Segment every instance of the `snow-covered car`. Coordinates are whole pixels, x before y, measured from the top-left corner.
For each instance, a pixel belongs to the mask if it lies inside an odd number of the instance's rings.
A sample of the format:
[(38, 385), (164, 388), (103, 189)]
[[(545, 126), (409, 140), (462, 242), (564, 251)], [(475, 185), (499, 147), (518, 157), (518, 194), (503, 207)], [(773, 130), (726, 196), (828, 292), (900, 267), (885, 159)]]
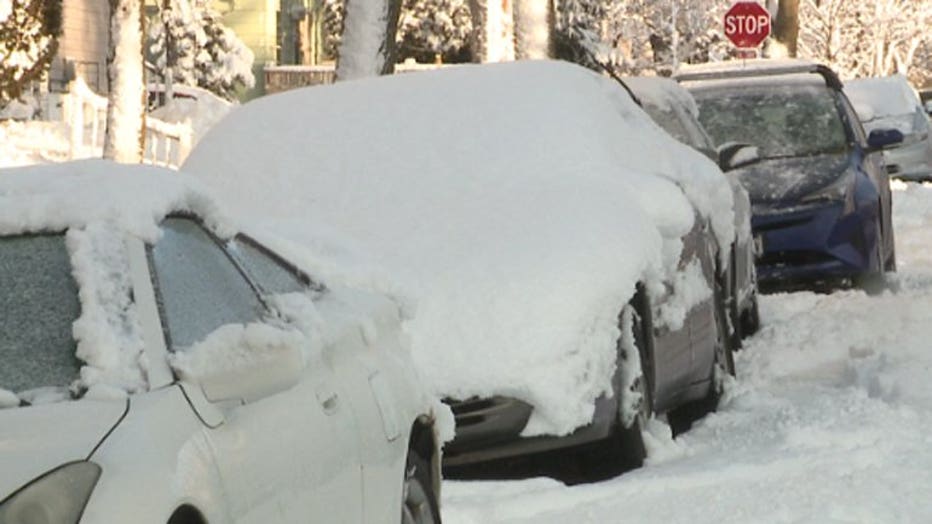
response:
[(730, 186), (713, 162), (661, 131), (616, 82), (566, 62), (538, 61), (454, 68), (301, 89), (258, 99), (235, 109), (196, 146), (183, 168), (297, 246), (316, 242), (307, 234), (322, 222), (355, 239), (356, 250), (370, 254), (373, 267), (353, 270), (354, 280), (384, 286), (409, 299), (415, 314), (406, 325), (416, 366), (433, 394), (448, 400), (456, 417), (457, 437), (444, 447), (444, 464), (453, 465), (593, 443), (598, 451), (594, 467), (627, 460), (637, 464), (644, 452), (640, 428), (651, 413), (663, 413), (717, 396), (723, 375), (734, 371), (716, 268), (729, 257), (716, 246), (729, 245), (735, 233)]
[(724, 284), (726, 301), (735, 347), (739, 346), (741, 338), (755, 333), (759, 326), (758, 290), (755, 264), (756, 250), (751, 233), (751, 208), (749, 195), (733, 171), (742, 163), (735, 162), (742, 155), (748, 155), (746, 161), (752, 160), (756, 152), (746, 145), (743, 152), (740, 148), (725, 147), (720, 151), (698, 121), (698, 108), (689, 92), (671, 79), (659, 77), (629, 77), (622, 79), (638, 98), (642, 107), (654, 121), (674, 138), (698, 151), (720, 166), (731, 188), (734, 203), (735, 237), (730, 246), (730, 255), (726, 279)]
[(0, 523), (11, 524), (46, 522), (187, 524), (238, 522), (438, 523), (439, 465), (432, 402), (420, 386), (407, 351), (399, 344), (399, 307), (387, 297), (331, 283), (323, 285), (252, 238), (237, 231), (199, 187), (172, 173), (148, 167), (88, 161), (0, 172), (0, 506)]
[(903, 75), (894, 75), (889, 77), (856, 79), (845, 82), (844, 90), (861, 120), (865, 130), (869, 132), (876, 129), (897, 129), (904, 135), (903, 143), (884, 151), (888, 173), (894, 177), (906, 180), (919, 181), (932, 179), (932, 141), (928, 116), (916, 92)]
[(675, 77), (692, 93), (699, 107), (701, 124), (717, 143), (748, 143), (758, 148), (757, 161), (735, 171), (750, 195), (752, 206), (752, 231), (763, 252), (756, 262), (760, 285), (780, 287), (854, 281), (874, 285), (885, 271), (895, 271), (896, 264), (889, 181), (881, 151), (902, 141), (902, 135), (894, 129), (876, 129), (866, 134), (845, 94), (838, 76), (826, 66), (795, 60), (760, 60), (744, 65), (741, 61), (685, 67)]

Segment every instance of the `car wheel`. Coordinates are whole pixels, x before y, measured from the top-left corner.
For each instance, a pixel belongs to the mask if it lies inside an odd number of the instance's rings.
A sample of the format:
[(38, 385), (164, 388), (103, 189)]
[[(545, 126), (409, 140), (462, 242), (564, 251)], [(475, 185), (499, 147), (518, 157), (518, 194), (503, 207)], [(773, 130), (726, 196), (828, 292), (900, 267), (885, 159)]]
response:
[(875, 228), (875, 238), (874, 251), (871, 261), (874, 267), (856, 278), (855, 283), (869, 294), (876, 294), (882, 291), (884, 287), (884, 271), (885, 261), (883, 245), (884, 243), (880, 225), (879, 218)]
[(760, 329), (760, 319), (758, 299), (757, 293), (755, 293), (751, 301), (751, 307), (742, 313), (740, 322), (743, 336), (746, 337), (753, 335)]
[(619, 368), (622, 372), (622, 385), (628, 384), (618, 394), (618, 410), (614, 429), (610, 438), (582, 447), (577, 453), (583, 475), (590, 481), (601, 480), (641, 466), (647, 454), (642, 435), (642, 431), (652, 415), (652, 393), (650, 369), (651, 335), (653, 328), (650, 304), (644, 286), (638, 286), (635, 296), (620, 314), (621, 326), (630, 326), (629, 337), (623, 333), (619, 343)]
[(401, 524), (441, 524), (438, 502), (431, 477), (431, 469), (428, 461), (422, 457), (414, 450), (410, 450), (407, 459), (403, 489)]
[(738, 294), (739, 294), (737, 271), (737, 257), (734, 244), (731, 251), (731, 259), (729, 273), (730, 288), (728, 294), (726, 302), (728, 315), (728, 332), (731, 338), (731, 344), (735, 351), (742, 348), (742, 341), (745, 335), (743, 331)]

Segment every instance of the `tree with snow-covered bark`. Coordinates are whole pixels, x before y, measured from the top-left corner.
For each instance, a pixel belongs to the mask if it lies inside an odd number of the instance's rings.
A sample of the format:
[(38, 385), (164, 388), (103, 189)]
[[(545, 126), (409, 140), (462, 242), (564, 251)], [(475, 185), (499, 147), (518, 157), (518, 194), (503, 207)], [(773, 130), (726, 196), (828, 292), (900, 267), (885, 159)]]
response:
[(345, 0), (342, 35), (336, 71), (337, 80), (348, 80), (393, 73), (395, 61), (395, 42), (401, 7), (401, 0)]
[(160, 23), (150, 24), (148, 49), (151, 61), (162, 71), (171, 71), (173, 81), (210, 90), (219, 96), (231, 100), (235, 99), (238, 90), (253, 87), (255, 83), (252, 67), (254, 60), (254, 54), (237, 36), (231, 29), (222, 24), (219, 14), (202, 1), (180, 0), (169, 0), (163, 4), (160, 13)]
[(553, 0), (515, 0), (513, 8), (515, 48), (516, 59), (545, 59), (553, 56), (553, 42), (552, 37), (554, 30), (555, 19), (554, 4)]
[(473, 21), (473, 33), (472, 44), (474, 61), (479, 63), (510, 61), (515, 59), (515, 47), (512, 3), (507, 0), (468, 0)]
[(0, 109), (19, 97), (28, 84), (39, 79), (47, 72), (58, 47), (57, 37), (61, 34), (61, 0), (0, 0)]
[(138, 163), (142, 161), (144, 142), (145, 108), (146, 92), (144, 82), (143, 57), (143, 23), (142, 2), (138, 0), (111, 0), (111, 13), (108, 68), (109, 89), (107, 119), (103, 154), (105, 158), (126, 163)]

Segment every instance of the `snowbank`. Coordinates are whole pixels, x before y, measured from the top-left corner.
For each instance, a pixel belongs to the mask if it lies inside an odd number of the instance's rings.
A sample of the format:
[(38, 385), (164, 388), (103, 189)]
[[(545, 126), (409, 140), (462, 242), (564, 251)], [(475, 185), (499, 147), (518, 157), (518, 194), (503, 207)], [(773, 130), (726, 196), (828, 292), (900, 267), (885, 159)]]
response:
[(183, 168), (215, 188), (231, 205), (300, 245), (309, 230), (325, 222), (355, 241), (376, 267), (382, 267), (417, 304), (416, 316), (408, 323), (414, 359), (433, 393), (460, 398), (498, 394), (520, 398), (535, 405), (534, 432), (564, 434), (590, 421), (596, 397), (610, 390), (618, 336), (618, 315), (640, 279), (651, 278), (656, 283), (671, 266), (661, 264), (663, 242), (673, 246), (692, 223), (692, 211), (672, 180), (683, 186), (692, 202), (710, 218), (721, 239), (734, 237), (730, 187), (712, 163), (659, 130), (618, 85), (577, 66), (555, 62), (528, 62), (459, 68), (304, 89), (263, 98), (237, 108), (196, 147)]

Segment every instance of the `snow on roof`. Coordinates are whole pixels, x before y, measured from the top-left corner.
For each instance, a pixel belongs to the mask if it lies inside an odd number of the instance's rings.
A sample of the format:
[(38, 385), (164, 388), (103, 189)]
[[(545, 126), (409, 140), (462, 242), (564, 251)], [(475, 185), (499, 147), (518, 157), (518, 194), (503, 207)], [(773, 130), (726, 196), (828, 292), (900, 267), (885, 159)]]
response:
[(688, 91), (672, 79), (661, 77), (627, 77), (623, 79), (631, 88), (642, 102), (660, 108), (668, 110), (676, 106), (684, 107), (693, 115), (698, 116), (698, 108), (693, 98)]
[(863, 119), (868, 120), (893, 116), (912, 115), (921, 107), (918, 96), (904, 75), (894, 75), (886, 77), (867, 78), (852, 80), (846, 83), (844, 90), (851, 101), (861, 113), (864, 109), (857, 106), (865, 106), (874, 114), (868, 115), (860, 115)]
[(80, 161), (0, 170), (0, 235), (55, 231), (84, 226), (93, 222), (102, 221), (114, 222), (126, 231), (149, 241), (158, 238), (158, 225), (162, 218), (171, 212), (192, 212), (204, 219), (206, 224), (219, 234), (227, 236), (231, 233), (226, 221), (198, 183), (167, 169), (149, 166), (119, 164), (103, 160), (86, 160)]
[(362, 80), (293, 91), (259, 99), (235, 109), (194, 150), (183, 168), (213, 186), (233, 206), (268, 224), (289, 223), (277, 231), (302, 241), (301, 222), (310, 230), (326, 222), (351, 237), (396, 278), (418, 304), (415, 316), (408, 324), (415, 361), (432, 393), (460, 398), (500, 394), (520, 398), (537, 406), (529, 432), (563, 434), (590, 421), (596, 397), (610, 390), (618, 336), (618, 314), (639, 282), (662, 263), (658, 221), (676, 236), (692, 225), (692, 211), (672, 180), (682, 185), (698, 208), (714, 220), (723, 237), (733, 234), (730, 187), (715, 165), (659, 130), (616, 83), (566, 62), (525, 62), (453, 68), (441, 71)]
[(798, 59), (788, 59), (784, 58), (778, 59), (763, 58), (747, 60), (736, 59), (698, 64), (682, 64), (673, 77), (697, 73), (704, 73), (723, 72), (739, 70), (752, 70), (764, 72), (771, 70), (775, 70), (817, 65), (816, 63), (808, 60)]

